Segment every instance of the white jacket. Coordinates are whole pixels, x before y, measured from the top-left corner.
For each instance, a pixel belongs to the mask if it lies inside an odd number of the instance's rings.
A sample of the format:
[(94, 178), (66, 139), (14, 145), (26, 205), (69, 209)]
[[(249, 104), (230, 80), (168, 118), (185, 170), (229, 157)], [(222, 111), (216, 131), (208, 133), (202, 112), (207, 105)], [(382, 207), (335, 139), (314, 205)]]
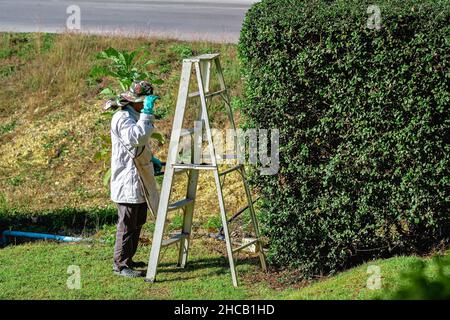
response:
[(111, 168), (111, 181), (110, 179), (111, 200), (117, 203), (142, 203), (146, 202), (143, 192), (137, 169), (133, 161), (132, 155), (135, 155), (140, 147), (145, 147), (145, 152), (150, 152), (149, 140), (154, 128), (153, 123), (153, 116), (137, 112), (131, 106), (127, 106), (122, 110), (117, 111), (114, 115), (111, 122), (111, 139), (112, 145)]

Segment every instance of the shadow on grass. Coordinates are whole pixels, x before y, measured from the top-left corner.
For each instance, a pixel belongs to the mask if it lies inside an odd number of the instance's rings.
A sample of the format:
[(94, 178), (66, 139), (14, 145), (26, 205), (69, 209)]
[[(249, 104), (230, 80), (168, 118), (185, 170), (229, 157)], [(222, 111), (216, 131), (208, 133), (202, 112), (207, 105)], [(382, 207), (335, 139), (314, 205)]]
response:
[[(177, 267), (176, 263), (168, 262), (160, 263), (159, 265), (157, 277), (157, 282), (171, 282), (183, 280), (198, 279), (199, 275), (188, 276), (191, 273), (207, 269), (211, 271), (206, 274), (202, 274), (199, 276), (219, 276), (230, 273), (230, 269), (227, 257), (216, 257), (212, 258), (195, 258), (187, 263), (185, 268)], [(238, 274), (242, 266), (255, 266), (259, 265), (259, 258), (255, 257), (239, 259), (236, 265)], [(179, 277), (161, 279), (161, 276), (172, 274), (180, 274)]]

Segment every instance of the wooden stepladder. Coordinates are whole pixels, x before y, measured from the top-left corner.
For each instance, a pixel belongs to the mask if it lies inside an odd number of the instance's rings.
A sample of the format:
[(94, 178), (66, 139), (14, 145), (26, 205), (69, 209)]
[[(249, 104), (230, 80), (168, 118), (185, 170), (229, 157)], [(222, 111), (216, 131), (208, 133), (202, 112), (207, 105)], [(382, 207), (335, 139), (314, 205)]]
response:
[[(198, 179), (200, 170), (211, 170), (214, 176), (218, 197), (222, 225), (231, 272), (233, 286), (238, 285), (235, 263), (233, 254), (250, 246), (254, 247), (258, 253), (263, 271), (266, 270), (266, 263), (261, 241), (258, 224), (253, 205), (252, 196), (246, 178), (245, 168), (243, 163), (220, 172), (217, 162), (216, 151), (214, 147), (207, 109), (208, 103), (214, 96), (221, 97), (225, 103), (228, 115), (232, 129), (236, 131), (232, 110), (219, 59), (219, 54), (206, 54), (183, 60), (182, 72), (169, 149), (161, 192), (149, 262), (145, 281), (151, 282), (155, 281), (157, 269), (160, 258), (161, 248), (176, 243), (180, 243), (178, 266), (184, 268), (187, 262)], [(234, 248), (231, 241), (223, 195), (221, 178), (233, 171), (237, 171), (242, 177), (255, 238)], [(170, 204), (169, 201), (174, 175), (179, 172), (188, 172), (188, 181), (186, 198)], [(182, 231), (163, 241), (168, 212), (179, 209), (183, 210), (184, 215)], [(196, 124), (193, 129), (182, 129), (188, 98), (194, 98), (199, 96), (201, 107), (198, 111)], [(188, 135), (193, 136), (192, 143), (191, 163), (180, 163), (177, 158), (181, 138)], [(203, 126), (205, 131), (208, 145), (210, 164), (201, 163), (201, 148), (203, 140)], [(215, 68), (220, 89), (214, 92), (209, 92), (212, 66)], [(197, 92), (189, 93), (189, 83), (194, 70), (198, 88)], [(234, 143), (235, 159), (238, 151), (237, 143)]]

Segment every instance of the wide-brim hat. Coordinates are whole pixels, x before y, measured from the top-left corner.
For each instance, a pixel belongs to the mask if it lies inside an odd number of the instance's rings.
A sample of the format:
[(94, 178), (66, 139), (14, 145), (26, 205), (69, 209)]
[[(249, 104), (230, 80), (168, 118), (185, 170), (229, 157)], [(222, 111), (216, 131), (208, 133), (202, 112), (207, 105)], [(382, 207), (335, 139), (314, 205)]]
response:
[(120, 94), (120, 97), (130, 102), (135, 102), (133, 103), (142, 102), (144, 101), (146, 96), (141, 96), (131, 93), (133, 92), (127, 91)]
[(131, 102), (119, 96), (118, 97), (111, 99), (107, 100), (104, 105), (103, 108), (104, 111), (113, 110), (115, 110), (119, 108), (123, 108), (124, 107), (130, 103)]
[(130, 102), (139, 103), (137, 102), (142, 102), (144, 101), (146, 96), (154, 94), (153, 93), (153, 88), (151, 84), (149, 82), (145, 81), (134, 81), (131, 85), (129, 90), (120, 94), (120, 97)]

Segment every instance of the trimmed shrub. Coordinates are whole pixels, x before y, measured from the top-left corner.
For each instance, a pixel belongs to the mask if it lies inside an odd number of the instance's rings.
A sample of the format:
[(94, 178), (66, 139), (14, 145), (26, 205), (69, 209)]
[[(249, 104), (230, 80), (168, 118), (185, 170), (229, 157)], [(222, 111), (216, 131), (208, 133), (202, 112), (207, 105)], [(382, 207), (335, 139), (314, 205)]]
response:
[(245, 83), (245, 101), (242, 108), (246, 128), (278, 128), (280, 132), (280, 170), (276, 175), (268, 176), (253, 174), (250, 180), (264, 198), (262, 205), (263, 230), (270, 239), (269, 259), (273, 264), (298, 268), (307, 276), (332, 273), (368, 259), (401, 254), (427, 252), (435, 246), (448, 243), (450, 234), (449, 193), (449, 60), (450, 18), (448, 2), (439, 0), (414, 0), (377, 1), (381, 14), (380, 29), (367, 27), (373, 13), (367, 13), (370, 1), (332, 1), (264, 0), (252, 7), (246, 15), (239, 45)]

